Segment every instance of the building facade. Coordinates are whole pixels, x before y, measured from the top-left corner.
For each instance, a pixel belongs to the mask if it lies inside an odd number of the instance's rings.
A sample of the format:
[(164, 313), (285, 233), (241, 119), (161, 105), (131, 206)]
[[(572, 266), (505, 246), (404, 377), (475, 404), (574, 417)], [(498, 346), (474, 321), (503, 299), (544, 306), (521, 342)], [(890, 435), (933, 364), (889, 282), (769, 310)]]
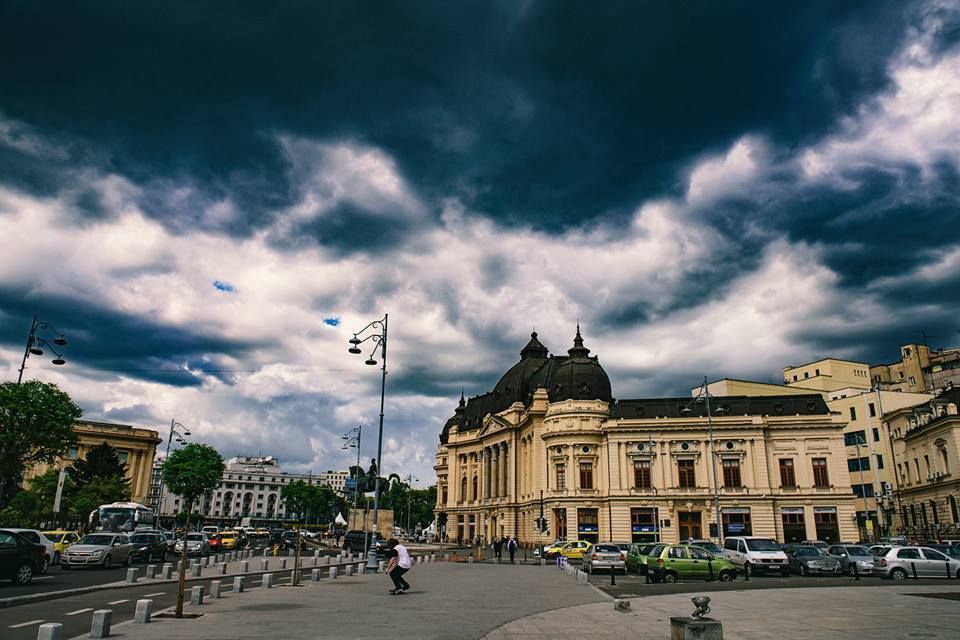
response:
[[(515, 364), (488, 394), (464, 399), (442, 429), (436, 460), (438, 491), (437, 513), (446, 515), (445, 537), (465, 541), (513, 535), (526, 544), (565, 539), (675, 542), (691, 538), (757, 534), (791, 542), (806, 539), (847, 540), (857, 537), (854, 501), (847, 468), (842, 417), (830, 411), (820, 393), (753, 396), (614, 400), (606, 372), (584, 346), (578, 327), (572, 348), (563, 356), (551, 355), (534, 333)], [(541, 533), (536, 524), (542, 513), (549, 530)]]
[(907, 344), (900, 347), (900, 360), (894, 363), (877, 365), (870, 368), (871, 377), (875, 385), (892, 391), (937, 393), (943, 390), (960, 386), (960, 349), (955, 348), (945, 349), (931, 349), (927, 344)]
[(78, 441), (77, 447), (70, 448), (64, 458), (55, 460), (52, 464), (40, 464), (33, 467), (25, 474), (25, 481), (43, 474), (52, 469), (70, 468), (75, 460), (86, 458), (87, 453), (92, 447), (107, 443), (116, 450), (120, 461), (126, 467), (126, 479), (130, 482), (131, 501), (143, 503), (147, 498), (150, 487), (153, 462), (157, 447), (161, 442), (158, 431), (128, 425), (91, 421), (78, 421), (73, 429)]
[(960, 538), (960, 436), (960, 389), (950, 389), (925, 403), (886, 413), (885, 418), (893, 443), (893, 452), (897, 483), (895, 521), (898, 533), (922, 541)]

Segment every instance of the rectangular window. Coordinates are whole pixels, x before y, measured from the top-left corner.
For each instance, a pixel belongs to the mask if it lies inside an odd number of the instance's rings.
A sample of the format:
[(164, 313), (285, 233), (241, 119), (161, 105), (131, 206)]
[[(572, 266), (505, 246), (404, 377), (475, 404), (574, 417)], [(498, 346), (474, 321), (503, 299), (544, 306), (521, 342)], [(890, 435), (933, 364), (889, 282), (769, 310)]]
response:
[(874, 497), (874, 488), (872, 484), (853, 484), (852, 487), (853, 492), (856, 497), (861, 498), (867, 497), (868, 498)]
[(634, 484), (635, 488), (648, 490), (652, 487), (651, 480), (651, 465), (650, 461), (634, 461)]
[(693, 488), (696, 486), (694, 465), (694, 460), (677, 460), (679, 488)]
[(796, 480), (793, 459), (780, 459), (779, 463), (781, 486), (791, 488), (796, 487)]
[(592, 542), (597, 542), (599, 538), (599, 521), (598, 510), (593, 508), (577, 508), (578, 534), (580, 540), (584, 540)]
[(579, 464), (580, 480), (580, 489), (594, 489), (593, 478), (593, 464), (590, 462), (582, 462)]
[(879, 428), (873, 428), (872, 431), (873, 437), (873, 441), (875, 442), (879, 442), (880, 438)]
[(856, 408), (851, 406), (850, 408), (849, 406), (850, 419), (854, 422), (857, 418), (856, 412)]
[(874, 404), (875, 403), (868, 403), (868, 405), (869, 413), (870, 417), (876, 417), (876, 408)]
[(848, 459), (848, 471), (854, 472), (859, 471), (866, 471), (870, 470), (870, 462), (869, 457), (863, 457), (859, 458), (854, 458)]
[(844, 434), (845, 445), (848, 446), (865, 445), (866, 443), (865, 431), (863, 430), (849, 432)]
[(876, 455), (877, 465), (877, 469), (884, 469), (884, 464), (883, 460), (882, 455), (878, 454)]
[(812, 458), (812, 464), (814, 480), (814, 486), (818, 488), (825, 488), (829, 487), (829, 479), (828, 475), (827, 462), (826, 458)]
[(731, 488), (741, 488), (742, 486), (739, 460), (728, 460), (726, 459), (722, 461), (724, 487)]
[(917, 385), (916, 384), (916, 380), (914, 376), (910, 376), (909, 379), (909, 384), (913, 386)]
[(722, 513), (724, 536), (738, 535), (752, 535), (752, 525), (750, 508), (725, 508)]
[(566, 508), (553, 508), (556, 536), (558, 540), (567, 540), (567, 529)]
[(66, 454), (66, 459), (73, 460), (77, 459), (78, 453), (78, 449), (75, 447), (69, 447)]
[(566, 488), (566, 480), (565, 463), (557, 463), (556, 466), (556, 486), (557, 490), (564, 491)]

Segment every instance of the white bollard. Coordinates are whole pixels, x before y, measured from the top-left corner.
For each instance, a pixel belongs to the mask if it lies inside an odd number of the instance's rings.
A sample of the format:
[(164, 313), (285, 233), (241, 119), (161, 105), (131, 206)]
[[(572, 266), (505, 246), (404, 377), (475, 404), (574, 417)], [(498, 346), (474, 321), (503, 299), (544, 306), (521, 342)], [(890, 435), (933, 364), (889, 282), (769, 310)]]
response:
[(171, 579), (173, 567), (172, 563), (166, 563), (162, 565), (161, 574), (161, 578), (166, 580)]
[(324, 565), (328, 565), (331, 563), (331, 559), (333, 559), (329, 556), (324, 556), (322, 559), (322, 564)]
[(380, 560), (378, 564), (378, 572), (383, 573), (385, 569), (385, 562), (384, 560)]
[(219, 564), (219, 574), (222, 575), (226, 575), (227, 573), (227, 569), (228, 565), (224, 562)]
[(221, 598), (221, 580), (215, 580), (211, 581), (210, 590), (210, 597), (213, 599), (217, 599)]
[(320, 581), (321, 577), (321, 570), (318, 568), (312, 570), (311, 575), (311, 580), (315, 582)]
[(241, 573), (245, 573), (249, 572), (249, 561), (244, 560), (246, 561), (241, 561), (240, 566), (240, 571)]
[(191, 567), (191, 577), (200, 577), (201, 575), (202, 567), (200, 563), (198, 562)]
[(329, 569), (329, 577), (332, 579), (336, 579), (337, 577), (338, 570), (337, 566), (331, 566)]
[(106, 609), (93, 611), (90, 635), (91, 638), (104, 638), (109, 637), (111, 628), (112, 610)]
[(204, 588), (202, 585), (192, 586), (191, 593), (191, 605), (202, 605), (204, 597)]
[(344, 575), (346, 576), (350, 576), (352, 575), (353, 565), (351, 564), (347, 564), (344, 568)]
[(281, 562), (280, 567), (282, 569), (286, 569), (287, 567), (287, 558), (281, 558)]
[(134, 623), (137, 624), (143, 624), (150, 623), (151, 619), (153, 600), (149, 599), (139, 599), (136, 604)]
[(269, 569), (269, 560), (267, 559), (262, 559), (261, 562), (261, 570), (265, 571)]
[(153, 579), (156, 577), (157, 567), (156, 565), (147, 565), (145, 569), (145, 579)]
[(261, 586), (268, 589), (273, 587), (273, 573), (267, 573), (263, 574)]
[(130, 568), (126, 570), (126, 575), (125, 582), (128, 584), (132, 584), (136, 583), (138, 579), (138, 575), (139, 571), (135, 568)]
[(37, 640), (61, 640), (62, 627), (63, 625), (59, 623), (46, 623), (40, 625), (38, 629)]
[(235, 576), (233, 584), (233, 593), (242, 593), (244, 590), (244, 576)]

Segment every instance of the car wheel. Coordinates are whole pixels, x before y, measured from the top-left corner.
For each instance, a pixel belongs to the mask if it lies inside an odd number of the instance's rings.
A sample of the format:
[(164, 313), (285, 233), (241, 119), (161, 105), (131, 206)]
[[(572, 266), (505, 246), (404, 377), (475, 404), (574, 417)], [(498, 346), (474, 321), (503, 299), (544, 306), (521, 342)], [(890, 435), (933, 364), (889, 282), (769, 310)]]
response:
[(110, 555), (108, 555), (110, 554), (106, 555), (102, 563), (102, 567), (105, 569), (110, 569), (112, 564), (112, 559)]
[(677, 574), (673, 571), (669, 571), (663, 576), (663, 581), (666, 583), (672, 584), (677, 582), (678, 578)]
[(33, 574), (33, 566), (29, 563), (25, 563), (20, 566), (14, 574), (12, 581), (14, 584), (23, 585), (27, 584), (32, 580)]
[(906, 571), (897, 567), (890, 572), (890, 576), (894, 581), (899, 582), (906, 580), (908, 576)]
[(730, 571), (721, 571), (719, 575), (719, 580), (722, 582), (729, 582), (733, 581), (734, 577), (733, 573)]

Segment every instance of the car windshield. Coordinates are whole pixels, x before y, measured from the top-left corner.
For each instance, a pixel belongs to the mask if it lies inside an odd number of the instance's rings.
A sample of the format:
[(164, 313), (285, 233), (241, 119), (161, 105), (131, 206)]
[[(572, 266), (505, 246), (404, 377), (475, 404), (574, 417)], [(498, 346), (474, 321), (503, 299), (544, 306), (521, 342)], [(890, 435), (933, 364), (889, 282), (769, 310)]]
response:
[(87, 535), (79, 541), (79, 544), (102, 546), (106, 546), (112, 544), (113, 536), (105, 535)]
[(780, 546), (773, 540), (767, 539), (747, 539), (745, 541), (748, 549), (752, 551), (769, 551), (773, 552), (781, 550)]
[(697, 546), (713, 553), (717, 553), (718, 554), (722, 552), (722, 549), (715, 543), (707, 541), (696, 543), (696, 547)]
[(43, 532), (43, 535), (52, 541), (57, 542), (62, 542), (62, 540), (65, 536), (65, 534), (62, 534), (50, 532)]
[(860, 546), (845, 547), (847, 553), (852, 556), (871, 556), (870, 552), (867, 548)]
[(150, 534), (136, 534), (131, 537), (131, 542), (136, 543), (153, 543), (155, 540), (154, 536)]
[(192, 541), (204, 541), (207, 537), (203, 534), (188, 534), (187, 536), (187, 540)]
[(820, 550), (816, 547), (810, 546), (799, 546), (794, 548), (796, 555), (801, 556), (818, 556), (822, 555)]

